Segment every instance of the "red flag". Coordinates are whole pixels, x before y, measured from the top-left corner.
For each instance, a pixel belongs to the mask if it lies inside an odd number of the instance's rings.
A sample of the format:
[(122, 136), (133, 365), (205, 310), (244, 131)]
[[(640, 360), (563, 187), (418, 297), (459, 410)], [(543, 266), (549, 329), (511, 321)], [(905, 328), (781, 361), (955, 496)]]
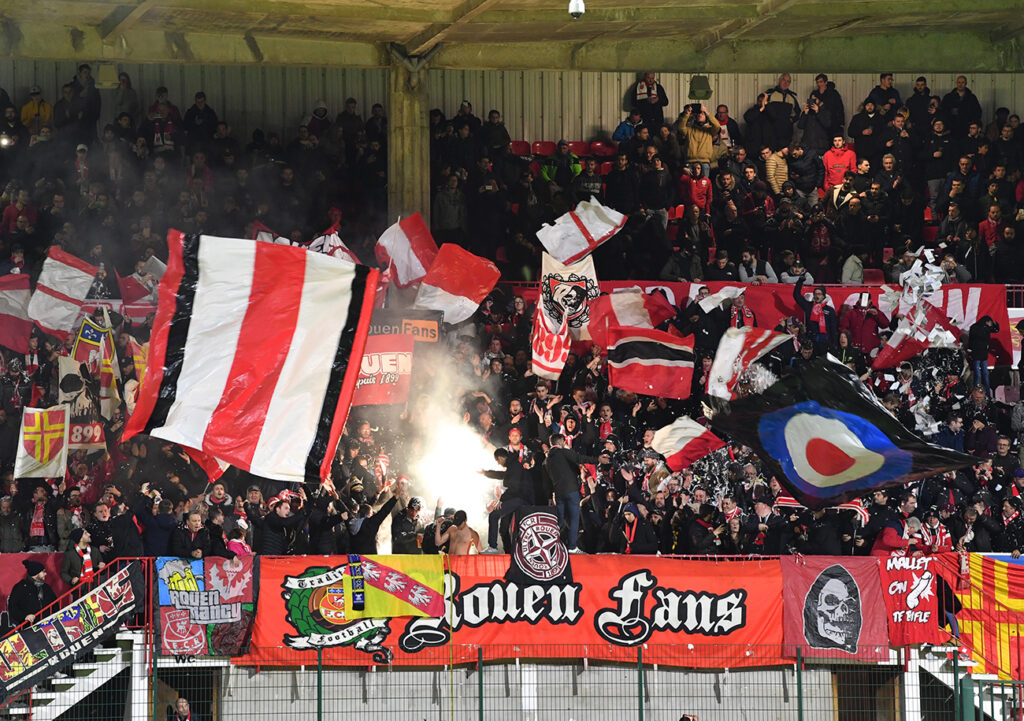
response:
[(707, 392), (711, 395), (729, 400), (736, 399), (735, 388), (742, 373), (756, 360), (791, 338), (788, 334), (778, 333), (768, 330), (747, 326), (742, 328), (729, 328), (721, 339), (713, 361)]
[(569, 333), (567, 317), (563, 315), (559, 328), (552, 328), (550, 319), (538, 307), (535, 312), (532, 339), (532, 365), (533, 373), (539, 377), (557, 381), (563, 369), (570, 350), (571, 340)]
[(641, 394), (680, 399), (688, 398), (690, 394), (694, 363), (693, 347), (691, 342), (687, 342), (668, 333), (650, 329), (629, 328), (609, 329), (609, 380), (611, 386)]
[(133, 304), (150, 295), (151, 290), (131, 276), (123, 277), (115, 272), (122, 300), (126, 304)]
[(629, 327), (653, 328), (676, 316), (676, 310), (662, 294), (656, 291), (648, 294), (638, 289), (632, 289), (599, 296), (590, 303), (590, 319), (589, 331), (594, 342), (603, 348), (608, 348), (608, 328)]
[(44, 332), (62, 339), (66, 339), (90, 289), (98, 268), (53, 245), (49, 250), (34, 292), (31, 297), (28, 308), (29, 315)]
[(405, 287), (423, 278), (431, 267), (439, 251), (435, 241), (422, 217), (418, 212), (391, 226), (382, 234), (375, 249), (375, 256), (382, 266), (394, 265), (394, 280), (399, 287)]
[(940, 627), (938, 617), (937, 580), (938, 564), (933, 556), (907, 556), (889, 556), (882, 560), (881, 575), (883, 594), (888, 614), (889, 636), (894, 647), (922, 643), (942, 643), (950, 639), (950, 634)]
[(477, 256), (454, 244), (447, 243), (442, 245), (425, 276), (418, 291), (414, 307), (431, 310), (441, 310), (444, 314), (444, 322), (453, 325), (470, 318), (499, 280), (500, 272), (491, 261)]
[(652, 448), (665, 457), (668, 467), (674, 471), (681, 471), (695, 461), (724, 446), (724, 442), (699, 423), (684, 415), (668, 426), (662, 428), (655, 432)]
[(0, 276), (0, 345), (22, 354), (29, 353), (29, 339), (32, 329), (32, 322), (27, 311), (30, 298), (30, 280), (27, 274), (18, 273)]

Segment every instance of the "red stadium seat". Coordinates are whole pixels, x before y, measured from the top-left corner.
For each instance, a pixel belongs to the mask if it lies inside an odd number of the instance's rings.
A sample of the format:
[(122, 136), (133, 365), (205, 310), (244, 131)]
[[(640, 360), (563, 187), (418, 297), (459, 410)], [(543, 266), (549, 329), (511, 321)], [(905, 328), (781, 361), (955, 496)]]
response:
[(925, 225), (922, 230), (922, 239), (925, 244), (934, 244), (936, 240), (938, 231), (938, 227), (934, 225)]
[(884, 272), (880, 269), (875, 269), (865, 268), (863, 271), (863, 281), (865, 285), (881, 285), (885, 283)]
[(529, 168), (535, 179), (540, 177), (541, 166), (539, 162), (535, 161), (530, 163)]
[(933, 213), (931, 207), (926, 205), (924, 211), (924, 223), (933, 223), (934, 219)]
[(511, 146), (511, 150), (514, 155), (522, 157), (527, 156), (531, 154), (530, 144), (526, 141), (512, 141)]
[(599, 173), (603, 176), (608, 175), (612, 171), (613, 167), (613, 163), (610, 161), (605, 161), (600, 164)]
[(613, 157), (616, 153), (616, 144), (602, 141), (594, 141), (589, 144), (589, 154), (595, 157)]
[(555, 142), (549, 141), (537, 141), (532, 144), (532, 153), (536, 156), (546, 157), (555, 154), (557, 147)]
[(581, 157), (588, 156), (590, 153), (590, 144), (582, 141), (569, 141), (569, 150), (574, 154)]

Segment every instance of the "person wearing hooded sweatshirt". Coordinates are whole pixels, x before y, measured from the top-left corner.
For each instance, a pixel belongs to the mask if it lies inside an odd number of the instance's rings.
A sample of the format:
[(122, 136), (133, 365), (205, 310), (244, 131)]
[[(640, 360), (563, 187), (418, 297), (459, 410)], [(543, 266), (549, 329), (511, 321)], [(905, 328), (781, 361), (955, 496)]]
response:
[(315, 135), (322, 140), (326, 140), (328, 131), (331, 125), (331, 120), (328, 114), (326, 101), (322, 99), (318, 99), (314, 104), (311, 114), (305, 119), (303, 123), (308, 129), (311, 134)]
[(57, 597), (54, 591), (46, 582), (47, 571), (42, 564), (34, 560), (22, 560), (26, 570), (26, 577), (13, 586), (7, 601), (8, 619), (11, 627), (16, 627), (25, 622), (35, 622), (40, 611), (56, 601)]

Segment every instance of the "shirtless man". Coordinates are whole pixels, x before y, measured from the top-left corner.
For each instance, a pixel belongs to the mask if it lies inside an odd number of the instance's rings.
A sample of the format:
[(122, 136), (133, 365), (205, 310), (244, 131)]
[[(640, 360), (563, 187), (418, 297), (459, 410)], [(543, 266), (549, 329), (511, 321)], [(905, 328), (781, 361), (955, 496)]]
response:
[(478, 555), (482, 549), (479, 534), (467, 525), (467, 515), (465, 511), (460, 510), (455, 513), (453, 520), (455, 524), (451, 526), (442, 534), (440, 530), (440, 525), (435, 526), (435, 543), (438, 548), (442, 547), (444, 543), (450, 542), (450, 555), (469, 555), (471, 549), (475, 547)]

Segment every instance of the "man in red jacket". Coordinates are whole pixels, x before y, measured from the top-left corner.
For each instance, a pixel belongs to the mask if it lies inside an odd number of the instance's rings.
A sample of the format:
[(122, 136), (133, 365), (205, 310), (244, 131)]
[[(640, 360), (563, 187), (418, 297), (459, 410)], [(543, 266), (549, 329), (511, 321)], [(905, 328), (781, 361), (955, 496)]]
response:
[(979, 224), (979, 236), (985, 242), (987, 247), (991, 249), (993, 244), (1003, 239), (1003, 231), (1005, 224), (1002, 219), (1002, 212), (1000, 206), (995, 203), (989, 206), (987, 218)]
[(866, 355), (879, 346), (879, 330), (887, 325), (885, 318), (873, 304), (868, 293), (863, 293), (857, 304), (850, 306), (845, 306), (840, 321), (839, 330), (849, 330), (852, 335), (853, 345)]
[(824, 181), (821, 189), (826, 190), (843, 182), (844, 173), (848, 171), (856, 173), (857, 167), (856, 155), (854, 151), (846, 147), (844, 135), (837, 133), (832, 140), (832, 147), (824, 153), (822, 159), (824, 166)]

